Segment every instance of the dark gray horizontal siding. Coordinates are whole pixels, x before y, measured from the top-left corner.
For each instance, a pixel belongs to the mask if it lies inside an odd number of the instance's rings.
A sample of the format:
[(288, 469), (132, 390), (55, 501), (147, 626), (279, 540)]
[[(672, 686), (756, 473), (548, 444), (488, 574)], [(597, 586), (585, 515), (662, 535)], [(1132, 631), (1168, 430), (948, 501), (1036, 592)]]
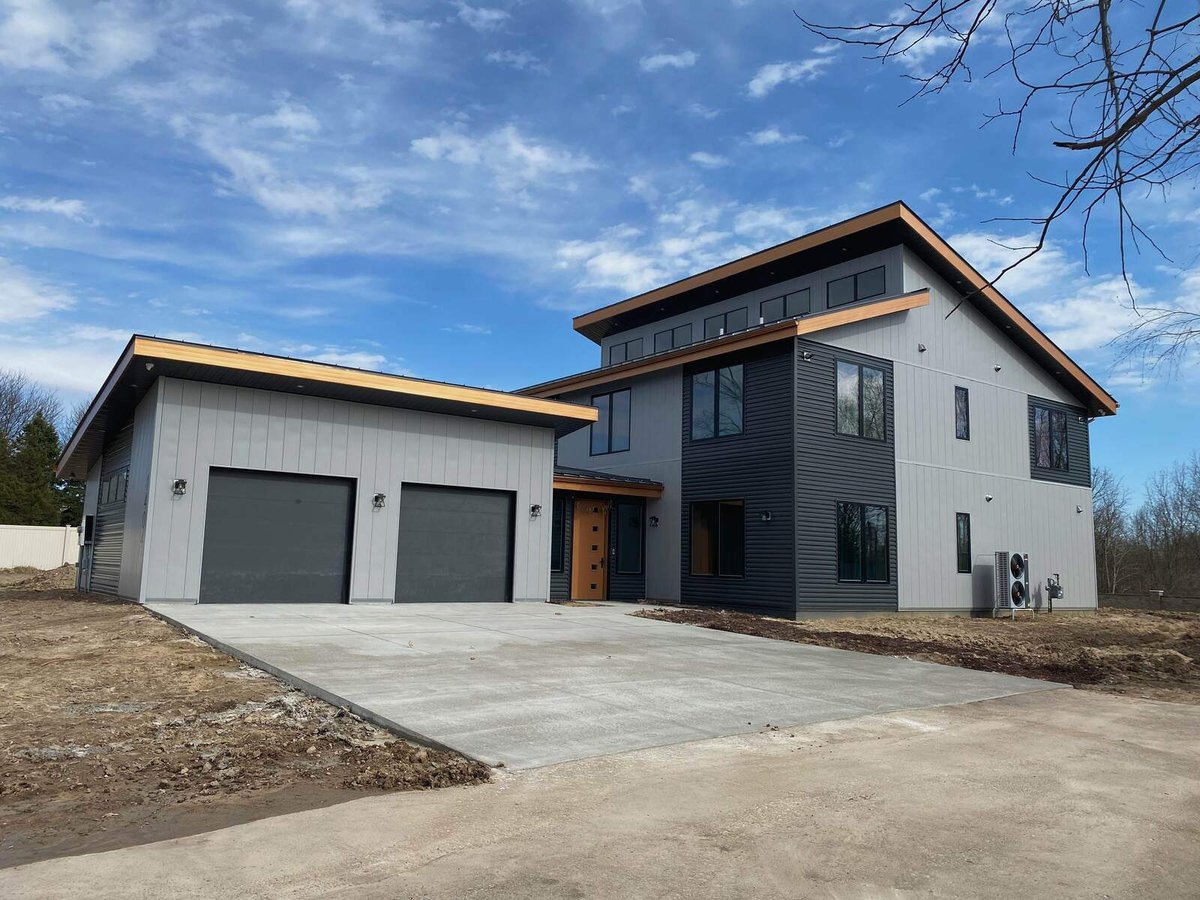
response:
[[(894, 390), (892, 362), (798, 338), (795, 362), (796, 449), (795, 454), (796, 514), (796, 614), (896, 610), (898, 603), (896, 543), (897, 524), (895, 469)], [(836, 505), (839, 501), (888, 506), (889, 516), (890, 575), (888, 584), (844, 583), (837, 579)], [(836, 364), (838, 360), (866, 364), (885, 372), (886, 440), (881, 442), (837, 433), (836, 424)], [(807, 361), (800, 355), (806, 351), (812, 354)]]
[(555, 500), (562, 498), (563, 502), (563, 568), (561, 572), (550, 571), (550, 599), (563, 600), (570, 599), (571, 583), (571, 565), (573, 526), (573, 496), (555, 490), (554, 495)]
[[(794, 610), (794, 571), (792, 347), (787, 344), (711, 360), (684, 370), (683, 394), (681, 599), (684, 604), (711, 606), (792, 617)], [(698, 576), (690, 575), (690, 503), (705, 500), (743, 500), (745, 505), (745, 577)], [(738, 363), (744, 366), (743, 434), (701, 441), (691, 441), (691, 376), (696, 372)], [(771, 512), (771, 522), (762, 522), (764, 512)]]
[[(1086, 410), (1055, 401), (1030, 396), (1028, 400), (1028, 436), (1030, 459), (1030, 474), (1033, 479), (1087, 487), (1091, 487), (1090, 438), (1088, 418)], [(1065, 412), (1067, 417), (1068, 470), (1061, 470), (1037, 467), (1034, 429), (1034, 409), (1035, 405)]]
[[(122, 494), (118, 499), (105, 503), (102, 496), (98, 503), (94, 527), (89, 589), (94, 592), (112, 595), (118, 594), (123, 553), (125, 530), (126, 496)], [(100, 483), (123, 472), (128, 473), (131, 465), (133, 428), (132, 423), (114, 436), (102, 455)]]

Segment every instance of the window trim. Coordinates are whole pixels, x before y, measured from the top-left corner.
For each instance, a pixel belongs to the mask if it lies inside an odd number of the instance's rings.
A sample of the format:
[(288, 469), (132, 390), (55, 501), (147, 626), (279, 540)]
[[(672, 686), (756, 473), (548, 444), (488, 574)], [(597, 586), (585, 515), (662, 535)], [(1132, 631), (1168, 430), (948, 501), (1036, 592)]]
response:
[[(1069, 436), (1069, 421), (1067, 412), (1044, 403), (1031, 401), (1031, 432), (1033, 456), (1033, 468), (1045, 472), (1070, 473), (1071, 448)], [(1045, 412), (1047, 417), (1047, 443), (1048, 465), (1042, 466), (1038, 460), (1037, 414), (1039, 410)], [(1054, 416), (1061, 417), (1062, 431), (1063, 465), (1059, 466), (1054, 465)]]
[[(697, 500), (690, 501), (688, 505), (688, 551), (689, 561), (688, 574), (693, 577), (708, 578), (746, 579), (746, 503), (744, 499), (725, 498), (727, 499)], [(721, 508), (726, 505), (732, 505), (740, 507), (742, 514), (741, 543), (741, 572), (734, 574), (721, 572), (722, 544)], [(702, 506), (713, 506), (716, 513), (715, 519), (716, 531), (712, 549), (714, 563), (714, 572), (696, 572), (695, 535), (695, 509)]]
[[(613, 502), (613, 515), (615, 519), (614, 539), (615, 561), (613, 572), (618, 575), (639, 575), (644, 574), (645, 564), (645, 505), (639, 501), (618, 499)], [(636, 569), (627, 569), (623, 568), (621, 536), (622, 507), (636, 509), (638, 517), (638, 534), (639, 546), (638, 565)]]
[[(742, 362), (710, 369), (705, 369), (694, 372), (689, 376), (689, 412), (688, 433), (692, 442), (703, 442), (741, 437), (745, 434), (745, 367)], [(742, 401), (742, 411), (739, 431), (728, 434), (720, 434), (721, 392), (721, 371), (741, 369)], [(697, 437), (695, 433), (695, 415), (696, 411), (694, 385), (695, 377), (710, 374), (714, 375), (713, 388), (713, 433), (708, 436)]]
[[(955, 393), (954, 400), (955, 439), (970, 442), (971, 436), (970, 393), (969, 388), (959, 385), (954, 386)], [(966, 413), (964, 433), (960, 433), (959, 429), (958, 412), (958, 398), (960, 391), (965, 399), (965, 407)]]
[[(850, 274), (827, 280), (826, 285), (826, 302), (827, 308), (835, 308), (885, 295), (887, 291), (887, 268), (886, 263)], [(878, 292), (870, 294), (861, 294), (859, 287), (859, 278), (883, 269), (883, 288)], [(852, 299), (835, 303), (831, 300), (830, 287), (833, 283), (852, 280), (853, 287), (852, 294)]]
[[(971, 524), (970, 513), (955, 512), (955, 538), (956, 568), (958, 574), (973, 574), (973, 558), (971, 544)], [(960, 529), (960, 525), (965, 522), (966, 527), (965, 532), (965, 557), (966, 563), (964, 569), (964, 549), (960, 541), (963, 533)]]
[[(835, 435), (886, 444), (888, 440), (888, 413), (886, 400), (888, 372), (882, 367), (849, 359), (834, 357), (834, 427)], [(857, 398), (858, 432), (846, 432), (841, 430), (838, 406), (839, 387), (838, 380), (838, 368), (841, 364), (857, 367)], [(865, 433), (866, 416), (865, 411), (865, 380), (863, 372), (867, 369), (877, 372), (882, 376), (884, 396), (883, 415), (883, 437), (872, 437)]]
[[(599, 424), (599, 420), (589, 425), (589, 455), (594, 457), (610, 455), (614, 453), (628, 452), (632, 443), (631, 425), (632, 421), (632, 401), (631, 388), (627, 387), (592, 395), (590, 402), (593, 407), (597, 407), (597, 401), (603, 398), (608, 398), (608, 418), (607, 449), (596, 451), (593, 435), (593, 429)], [(621, 393), (629, 394), (629, 401), (627, 405), (628, 420), (626, 424), (626, 433), (629, 446), (617, 449), (613, 449), (613, 418), (614, 398)]]
[[(891, 538), (892, 534), (891, 509), (887, 504), (852, 501), (835, 500), (834, 517), (835, 563), (835, 573), (837, 584), (891, 585), (891, 567), (893, 560), (891, 552)], [(860, 541), (859, 556), (860, 577), (856, 579), (843, 578), (841, 573), (842, 549), (838, 534), (839, 506), (850, 506), (857, 507), (859, 516)], [(887, 576), (884, 580), (867, 579), (866, 509), (869, 509), (883, 509), (885, 518), (884, 545), (886, 556), (885, 568)]]

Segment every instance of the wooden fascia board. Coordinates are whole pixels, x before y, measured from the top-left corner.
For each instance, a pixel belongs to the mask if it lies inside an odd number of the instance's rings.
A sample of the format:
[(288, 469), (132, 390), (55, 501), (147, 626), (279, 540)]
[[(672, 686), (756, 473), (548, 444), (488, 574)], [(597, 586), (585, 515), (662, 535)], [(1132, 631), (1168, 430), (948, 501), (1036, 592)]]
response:
[(1108, 414), (1116, 414), (1119, 404), (1115, 398), (1093, 379), (995, 288), (929, 226), (906, 207), (902, 207), (900, 214), (901, 220), (929, 245), (933, 251), (962, 276), (971, 290), (977, 291), (1000, 310), (1003, 316), (1046, 352), (1057, 364), (1086, 390)]
[(589, 326), (685, 292), (709, 285), (757, 267), (769, 264), (826, 243), (839, 240), (869, 228), (899, 219), (904, 208), (902, 203), (896, 202), (880, 208), (728, 263), (574, 318), (573, 327), (577, 332)]
[(526, 389), (533, 396), (544, 397), (606, 384), (625, 378), (643, 375), (707, 358), (795, 337), (928, 305), (930, 301), (929, 289), (922, 289), (885, 300), (817, 314), (758, 328), (675, 352), (565, 378)]
[(344, 368), (306, 361), (275, 357), (235, 350), (164, 341), (139, 336), (134, 339), (134, 355), (282, 376), (307, 381), (329, 383), (420, 397), (592, 422), (598, 419), (598, 411), (592, 407), (470, 387), (429, 382), (398, 376)]
[(61, 476), (66, 465), (78, 448), (80, 442), (91, 426), (96, 416), (120, 379), (136, 353), (135, 349), (136, 339), (132, 337), (125, 348), (102, 385), (101, 389), (93, 399), (56, 463), (56, 475)]
[(661, 498), (663, 490), (662, 486), (617, 484), (603, 480), (555, 475), (553, 481), (553, 489), (558, 490), (581, 493), (641, 497), (646, 498)]

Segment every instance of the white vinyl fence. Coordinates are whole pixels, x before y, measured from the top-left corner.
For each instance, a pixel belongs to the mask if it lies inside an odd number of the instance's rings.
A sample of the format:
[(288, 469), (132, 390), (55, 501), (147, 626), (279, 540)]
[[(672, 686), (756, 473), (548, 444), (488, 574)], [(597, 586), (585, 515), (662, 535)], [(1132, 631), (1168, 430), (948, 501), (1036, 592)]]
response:
[(42, 569), (56, 568), (66, 563), (76, 563), (78, 555), (78, 530), (74, 527), (25, 526), (21, 525), (0, 525), (0, 569), (27, 566)]

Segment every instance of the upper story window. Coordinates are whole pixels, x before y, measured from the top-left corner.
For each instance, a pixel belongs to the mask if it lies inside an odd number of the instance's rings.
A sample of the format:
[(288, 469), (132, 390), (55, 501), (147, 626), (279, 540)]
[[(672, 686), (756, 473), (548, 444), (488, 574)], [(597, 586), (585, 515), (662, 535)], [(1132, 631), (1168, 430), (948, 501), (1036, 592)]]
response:
[(882, 266), (827, 282), (827, 306), (833, 307), (882, 295), (886, 290), (886, 268)]
[(742, 364), (699, 373), (692, 376), (691, 434), (694, 441), (743, 433), (744, 389), (744, 374)]
[(1067, 415), (1064, 411), (1041, 406), (1033, 405), (1033, 436), (1035, 455), (1035, 465), (1040, 468), (1062, 470), (1067, 470), (1069, 466), (1067, 427)]
[(890, 549), (888, 531), (888, 510), (886, 506), (855, 503), (837, 502), (837, 554), (838, 580), (844, 582), (887, 583), (890, 579)]
[(599, 410), (599, 419), (591, 425), (591, 456), (630, 450), (630, 411), (631, 405), (630, 388), (619, 391), (593, 396), (591, 404)]
[(760, 318), (764, 324), (788, 318), (793, 318), (811, 313), (811, 289), (806, 288), (800, 291), (762, 301), (760, 305)]
[(614, 365), (637, 359), (644, 355), (642, 338), (636, 338), (626, 342), (610, 345), (609, 352), (609, 365)]
[(954, 390), (955, 430), (956, 440), (970, 441), (970, 417), (969, 390), (965, 387), (955, 386)]
[(654, 352), (657, 353), (688, 345), (692, 342), (692, 326), (690, 322), (671, 329), (656, 333), (654, 337)]
[(838, 361), (836, 368), (836, 429), (838, 433), (857, 436), (880, 441), (886, 440), (886, 409), (885, 376), (882, 370), (852, 362)]
[(748, 308), (740, 308), (726, 313), (705, 318), (704, 329), (704, 336), (705, 340), (744, 330), (748, 327)]

